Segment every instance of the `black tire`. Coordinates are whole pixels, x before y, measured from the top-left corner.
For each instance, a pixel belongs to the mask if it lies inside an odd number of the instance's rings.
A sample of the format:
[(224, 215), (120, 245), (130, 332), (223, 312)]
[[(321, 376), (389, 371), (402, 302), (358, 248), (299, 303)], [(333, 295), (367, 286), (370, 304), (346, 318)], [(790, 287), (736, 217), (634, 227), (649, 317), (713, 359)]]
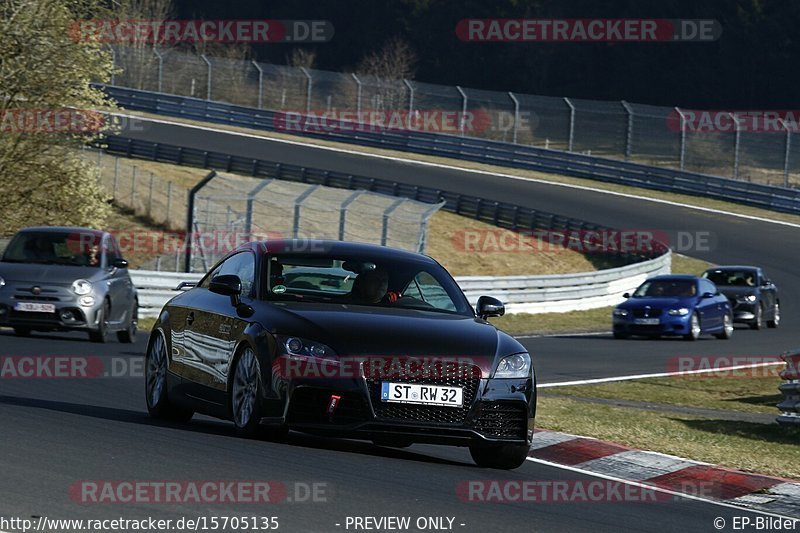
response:
[(124, 330), (117, 332), (118, 342), (127, 344), (134, 343), (136, 338), (136, 334), (138, 330), (138, 302), (135, 301), (132, 308), (127, 328)]
[[(254, 350), (246, 345), (237, 356), (233, 365), (233, 372), (231, 376), (229, 400), (230, 417), (233, 422), (237, 435), (246, 438), (254, 438), (264, 434), (267, 430), (260, 425), (260, 420), (262, 416), (260, 396), (263, 385), (261, 378), (260, 364)], [(279, 431), (279, 428), (270, 428), (274, 431)]]
[(617, 331), (613, 332), (613, 338), (616, 339), (627, 339), (631, 336), (629, 334), (622, 332), (615, 332)]
[(723, 318), (723, 329), (720, 333), (714, 334), (717, 339), (727, 340), (731, 338), (733, 333), (733, 319), (730, 314), (726, 314)]
[(107, 338), (108, 330), (108, 318), (110, 311), (110, 305), (107, 299), (99, 312), (98, 325), (98, 329), (89, 332), (89, 338), (92, 343), (105, 343)]
[[(701, 328), (699, 315), (695, 311), (690, 318), (690, 332), (684, 335), (683, 338), (690, 341), (696, 341), (699, 337), (702, 330)], [(696, 324), (697, 327), (695, 327), (695, 322)]]
[(31, 328), (23, 327), (14, 327), (13, 330), (15, 335), (19, 337), (29, 337), (31, 334)]
[(531, 447), (527, 444), (507, 444), (497, 445), (477, 444), (470, 446), (470, 453), (474, 461), (479, 467), (486, 468), (509, 470), (517, 468), (524, 464)]
[(780, 306), (779, 302), (776, 302), (774, 308), (773, 319), (767, 321), (767, 327), (773, 329), (779, 326), (781, 318), (780, 315)]
[[(184, 422), (188, 422), (193, 416), (192, 410), (176, 406), (171, 403), (168, 396), (167, 377), (167, 355), (166, 346), (163, 335), (159, 332), (154, 332), (145, 355), (145, 396), (148, 412), (150, 416), (157, 419)], [(161, 379), (159, 386), (156, 390), (157, 378)]]
[(756, 317), (749, 323), (749, 327), (754, 330), (758, 330), (763, 329), (764, 325), (764, 319), (763, 321), (764, 311), (763, 307), (760, 303), (756, 310), (756, 314), (755, 312)]

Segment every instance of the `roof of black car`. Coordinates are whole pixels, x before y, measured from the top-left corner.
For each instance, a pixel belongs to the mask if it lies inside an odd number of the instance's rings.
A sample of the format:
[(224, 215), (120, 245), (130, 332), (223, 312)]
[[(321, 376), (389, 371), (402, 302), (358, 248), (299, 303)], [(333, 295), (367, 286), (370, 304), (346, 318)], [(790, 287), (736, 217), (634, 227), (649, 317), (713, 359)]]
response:
[(414, 260), (434, 263), (436, 261), (425, 255), (396, 248), (373, 244), (344, 241), (307, 239), (276, 239), (243, 245), (240, 249), (252, 249), (253, 244), (263, 246), (266, 251), (271, 254), (324, 255), (340, 255), (344, 256), (367, 255), (376, 259), (393, 260)]
[(39, 226), (35, 227), (29, 227), (21, 229), (19, 232), (26, 232), (59, 233), (67, 232), (78, 233), (92, 233), (100, 235), (106, 233), (104, 231), (91, 228), (58, 226)]
[(722, 265), (718, 266), (712, 267), (706, 269), (706, 272), (722, 270), (759, 270), (759, 267), (748, 265)]
[(660, 275), (649, 278), (652, 280), (697, 280), (698, 276), (686, 274), (666, 274), (664, 275)]

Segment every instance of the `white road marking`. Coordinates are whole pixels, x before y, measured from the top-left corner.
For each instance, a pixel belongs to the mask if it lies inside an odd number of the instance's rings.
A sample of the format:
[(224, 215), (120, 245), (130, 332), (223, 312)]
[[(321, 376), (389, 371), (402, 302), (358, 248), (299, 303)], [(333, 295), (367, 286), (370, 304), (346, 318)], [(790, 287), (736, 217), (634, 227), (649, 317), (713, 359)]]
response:
[(751, 508), (746, 508), (722, 501), (710, 499), (695, 495), (682, 493), (642, 482), (627, 480), (605, 474), (598, 473), (573, 466), (569, 466), (531, 457), (526, 460), (536, 463), (581, 474), (617, 482), (641, 488), (650, 489), (656, 492), (670, 495), (732, 509), (742, 512), (747, 512), (780, 518), (786, 518), (796, 521), (793, 523), (797, 524), (798, 519), (794, 517)]
[(633, 194), (601, 189), (589, 186), (554, 182), (547, 180), (461, 167), (460, 166), (429, 162), (395, 156), (371, 153), (357, 150), (326, 146), (305, 142), (285, 139), (281, 139), (211, 127), (126, 114), (117, 114), (117, 116), (164, 124), (209, 131), (262, 140), (312, 148), (329, 151), (418, 165), (453, 170), (470, 173), (530, 182), (594, 192), (657, 203), (750, 220), (800, 228), (800, 224), (751, 215), (719, 210), (673, 201), (640, 196)]
[(785, 365), (781, 362), (769, 362), (767, 363), (756, 363), (749, 365), (738, 365), (708, 369), (704, 369), (670, 372), (622, 376), (572, 381), (565, 382), (545, 383), (537, 384), (537, 388), (549, 388), (579, 385), (587, 385), (613, 382), (654, 378), (669, 377), (710, 373), (719, 373), (754, 368), (779, 365)]

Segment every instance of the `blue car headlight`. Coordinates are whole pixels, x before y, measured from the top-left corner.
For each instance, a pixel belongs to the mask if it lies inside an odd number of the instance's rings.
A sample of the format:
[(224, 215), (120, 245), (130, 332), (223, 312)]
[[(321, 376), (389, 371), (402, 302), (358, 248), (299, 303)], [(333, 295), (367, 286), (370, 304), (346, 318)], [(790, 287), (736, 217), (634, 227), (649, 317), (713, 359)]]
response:
[(315, 357), (332, 357), (336, 356), (336, 352), (326, 345), (318, 342), (294, 336), (278, 336), (277, 339), (282, 351), (289, 355)]
[(674, 309), (669, 309), (667, 313), (671, 316), (685, 316), (689, 314), (689, 309), (687, 308), (678, 308)]
[(494, 376), (496, 378), (526, 378), (531, 376), (531, 359), (529, 354), (524, 352), (504, 357), (498, 364)]
[(629, 311), (626, 309), (614, 309), (613, 312), (613, 316), (616, 317), (626, 317), (629, 315)]

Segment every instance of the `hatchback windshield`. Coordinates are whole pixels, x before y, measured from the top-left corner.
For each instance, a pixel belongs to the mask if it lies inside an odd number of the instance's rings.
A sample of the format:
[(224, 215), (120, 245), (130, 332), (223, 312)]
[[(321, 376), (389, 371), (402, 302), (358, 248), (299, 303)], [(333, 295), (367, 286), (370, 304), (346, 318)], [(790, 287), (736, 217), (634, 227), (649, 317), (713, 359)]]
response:
[(703, 276), (711, 281), (718, 286), (733, 286), (752, 287), (756, 285), (756, 272), (753, 270), (715, 270), (703, 274)]
[(693, 280), (654, 280), (643, 283), (633, 294), (634, 297), (688, 297), (696, 295), (697, 291), (696, 284)]
[(64, 232), (48, 232), (26, 231), (16, 235), (9, 244), (1, 261), (6, 262), (43, 264), (56, 264), (78, 266), (88, 266), (99, 267), (101, 263), (100, 243), (99, 236), (82, 233)]

